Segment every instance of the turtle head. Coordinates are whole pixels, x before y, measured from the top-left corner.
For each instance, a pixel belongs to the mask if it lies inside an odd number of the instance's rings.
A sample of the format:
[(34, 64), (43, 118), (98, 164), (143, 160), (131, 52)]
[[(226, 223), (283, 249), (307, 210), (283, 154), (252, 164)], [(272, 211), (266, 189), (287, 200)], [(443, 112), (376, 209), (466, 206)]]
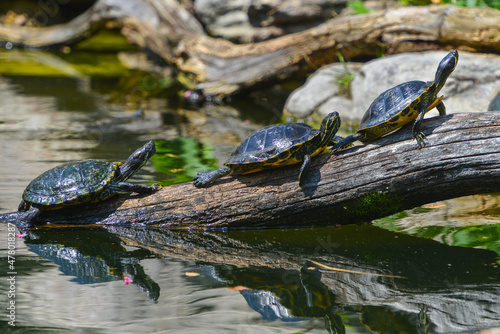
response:
[(434, 81), (437, 87), (437, 91), (440, 91), (444, 85), (447, 79), (451, 74), (454, 70), (458, 62), (459, 57), (457, 49), (446, 55), (441, 61), (436, 72), (435, 79)]
[(155, 154), (156, 150), (155, 146), (154, 141), (151, 140), (143, 146), (130, 155), (126, 162), (120, 166), (120, 174), (118, 177), (120, 181), (124, 181), (133, 176), (141, 167), (145, 165), (148, 160)]
[(321, 146), (328, 145), (331, 140), (340, 128), (341, 122), (340, 117), (338, 112), (334, 111), (326, 116), (322, 122), (320, 129), (321, 140), (322, 144)]

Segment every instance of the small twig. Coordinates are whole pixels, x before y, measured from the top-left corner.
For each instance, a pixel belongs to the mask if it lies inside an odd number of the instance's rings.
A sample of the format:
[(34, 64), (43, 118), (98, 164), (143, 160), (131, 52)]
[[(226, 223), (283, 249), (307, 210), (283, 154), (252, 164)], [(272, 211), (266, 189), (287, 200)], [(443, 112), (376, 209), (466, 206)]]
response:
[(394, 275), (385, 274), (381, 274), (366, 272), (351, 270), (333, 267), (311, 260), (308, 260), (311, 262), (319, 266), (330, 270), (344, 272), (356, 274), (370, 275), (382, 277), (398, 278), (403, 279), (407, 279), (407, 277)]

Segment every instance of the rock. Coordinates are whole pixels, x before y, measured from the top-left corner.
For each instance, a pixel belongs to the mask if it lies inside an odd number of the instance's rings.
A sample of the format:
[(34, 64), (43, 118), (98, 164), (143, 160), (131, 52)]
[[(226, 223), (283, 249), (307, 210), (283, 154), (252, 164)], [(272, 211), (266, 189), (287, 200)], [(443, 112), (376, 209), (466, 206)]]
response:
[[(329, 111), (338, 110), (344, 123), (359, 123), (364, 113), (375, 98), (388, 89), (406, 81), (415, 80), (429, 81), (433, 79), (439, 63), (448, 52), (442, 51), (400, 54), (377, 59), (367, 62), (357, 69), (348, 64), (355, 76), (350, 86), (351, 100), (346, 100), (337, 88), (326, 85), (326, 80), (317, 80), (311, 78), (332, 75), (330, 66), (326, 66), (317, 71), (305, 84), (290, 95), (285, 105), (285, 112), (299, 118), (309, 115), (315, 110), (310, 106), (315, 106), (320, 117), (324, 117)], [(444, 101), (448, 113), (486, 111), (500, 88), (500, 56), (491, 54), (473, 54), (460, 50), (459, 61), (456, 69), (448, 79), (440, 94), (445, 96)], [(438, 115), (437, 110), (433, 109), (428, 115)]]
[(349, 89), (342, 88), (342, 84), (339, 84), (339, 81), (351, 74), (358, 72), (361, 64), (351, 63), (347, 65), (336, 63), (324, 67), (318, 70), (307, 79), (305, 84), (294, 91), (288, 98), (284, 107), (284, 114), (292, 117), (304, 118), (312, 114), (316, 109), (323, 119), (329, 112), (335, 111), (344, 112), (352, 109), (352, 101), (349, 96)]

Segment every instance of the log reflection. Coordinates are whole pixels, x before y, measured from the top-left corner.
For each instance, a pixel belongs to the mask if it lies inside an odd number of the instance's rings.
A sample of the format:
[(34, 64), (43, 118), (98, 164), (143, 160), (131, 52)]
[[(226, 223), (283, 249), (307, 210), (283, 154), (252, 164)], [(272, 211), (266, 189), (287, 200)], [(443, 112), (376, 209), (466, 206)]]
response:
[[(113, 226), (106, 227), (107, 231), (77, 231), (78, 235), (87, 234), (75, 240), (75, 231), (53, 230), (29, 231), (26, 242), (33, 251), (60, 264), (63, 272), (82, 280), (90, 265), (88, 258), (94, 258), (99, 267), (108, 266), (109, 270), (93, 270), (95, 280), (106, 280), (104, 273), (121, 273), (125, 271), (134, 273), (134, 279), (154, 300), (159, 297), (161, 282), (152, 282), (140, 265), (141, 259), (153, 256), (174, 258), (197, 263), (202, 273), (240, 292), (249, 306), (267, 320), (293, 321), (308, 318), (324, 318), (326, 330), (333, 333), (342, 333), (345, 329), (340, 315), (359, 313), (364, 325), (377, 332), (429, 332), (472, 331), (495, 326), (500, 316), (498, 301), (500, 293), (499, 270), (496, 264), (496, 254), (486, 250), (446, 246), (433, 241), (398, 234), (369, 225), (358, 226), (351, 225), (337, 228), (237, 231), (213, 233), (195, 233), (183, 231), (136, 229)], [(65, 270), (61, 253), (72, 259), (72, 270)], [(77, 256), (73, 258), (67, 254), (85, 254), (87, 261)], [(134, 251), (126, 252), (126, 246), (139, 247)], [(50, 252), (50, 245), (59, 247), (57, 252)]]

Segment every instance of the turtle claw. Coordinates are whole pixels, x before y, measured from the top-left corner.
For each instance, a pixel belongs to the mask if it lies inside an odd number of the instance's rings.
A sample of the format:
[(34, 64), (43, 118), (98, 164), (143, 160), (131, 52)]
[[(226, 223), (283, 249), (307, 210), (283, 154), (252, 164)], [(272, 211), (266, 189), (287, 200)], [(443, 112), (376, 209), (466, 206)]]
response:
[(419, 149), (421, 149), (426, 146), (425, 141), (426, 136), (425, 135), (423, 132), (419, 132), (421, 133), (418, 133), (414, 136), (417, 141), (417, 142)]
[(204, 187), (216, 180), (218, 178), (218, 174), (217, 171), (219, 170), (210, 170), (212, 171), (202, 172), (198, 173), (194, 178), (193, 176), (193, 182), (195, 186), (199, 188)]
[[(193, 182), (196, 187), (203, 187), (204, 183), (200, 178), (199, 175), (198, 175), (194, 177), (193, 178)], [(197, 173), (199, 174), (201, 173)]]
[(225, 166), (224, 166), (219, 169), (215, 170), (211, 170), (203, 172), (199, 172), (194, 178), (193, 176), (194, 185), (199, 188), (204, 187), (218, 179), (223, 176), (228, 175), (232, 173), (232, 171), (229, 167)]

